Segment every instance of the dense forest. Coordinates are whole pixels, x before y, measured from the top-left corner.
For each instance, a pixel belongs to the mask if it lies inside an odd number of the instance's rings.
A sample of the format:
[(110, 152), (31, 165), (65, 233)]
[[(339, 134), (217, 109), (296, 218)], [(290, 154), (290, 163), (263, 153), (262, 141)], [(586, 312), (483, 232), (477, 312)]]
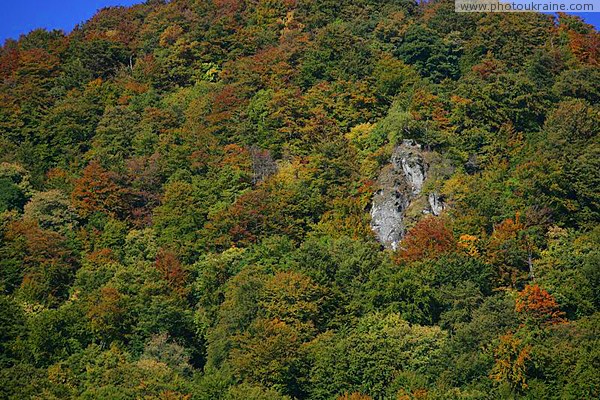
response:
[[(155, 399), (226, 400), (339, 399), (597, 399), (600, 395), (600, 37), (594, 27), (570, 15), (455, 13), (452, 0), (149, 0), (140, 5), (104, 9), (70, 32), (35, 30), (0, 47), (0, 399)], [(421, 163), (421, 179), (399, 209), (401, 174), (411, 156)], [(381, 227), (388, 211), (402, 226)], [(395, 240), (381, 240), (384, 227)]]

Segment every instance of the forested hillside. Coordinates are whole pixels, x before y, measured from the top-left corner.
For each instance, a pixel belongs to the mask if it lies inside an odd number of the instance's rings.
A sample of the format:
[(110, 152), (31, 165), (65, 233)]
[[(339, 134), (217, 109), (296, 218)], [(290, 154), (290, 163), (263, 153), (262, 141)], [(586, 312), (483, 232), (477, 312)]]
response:
[(38, 30), (5, 43), (0, 50), (0, 399), (172, 399), (210, 400), (353, 399), (596, 399), (600, 397), (600, 38), (593, 27), (569, 15), (455, 13), (453, 1), (364, 0), (151, 0), (131, 8), (106, 8), (68, 34)]

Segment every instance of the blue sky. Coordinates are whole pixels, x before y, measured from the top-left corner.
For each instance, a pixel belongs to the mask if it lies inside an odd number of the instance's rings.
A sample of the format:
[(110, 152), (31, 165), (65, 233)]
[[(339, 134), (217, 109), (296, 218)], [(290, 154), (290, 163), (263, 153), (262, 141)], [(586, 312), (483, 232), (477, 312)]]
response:
[[(24, 34), (36, 28), (62, 29), (68, 33), (75, 25), (92, 17), (98, 9), (108, 6), (121, 5), (130, 5), (143, 2), (140, 0), (20, 0), (14, 1), (10, 0), (3, 2), (0, 17), (0, 44), (7, 38), (18, 38), (20, 34)], [(588, 22), (600, 28), (600, 13), (584, 13), (580, 15)]]
[(595, 12), (597, 13), (584, 13), (576, 14), (582, 17), (586, 22), (595, 26), (598, 31), (600, 28), (600, 12)]
[(2, 1), (2, 11), (0, 15), (0, 44), (7, 38), (16, 38), (36, 28), (59, 29), (70, 32), (75, 25), (85, 21), (92, 17), (98, 9), (109, 6), (122, 5), (130, 5), (144, 2), (142, 0), (15, 0)]

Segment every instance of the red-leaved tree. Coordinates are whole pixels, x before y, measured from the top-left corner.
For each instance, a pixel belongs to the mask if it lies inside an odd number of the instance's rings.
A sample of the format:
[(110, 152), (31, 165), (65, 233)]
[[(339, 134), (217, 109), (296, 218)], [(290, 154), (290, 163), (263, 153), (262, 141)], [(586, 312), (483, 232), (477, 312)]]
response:
[(402, 260), (413, 261), (425, 258), (432, 258), (448, 252), (456, 248), (456, 243), (451, 230), (446, 225), (444, 219), (430, 216), (419, 221), (407, 234), (400, 246), (399, 257)]

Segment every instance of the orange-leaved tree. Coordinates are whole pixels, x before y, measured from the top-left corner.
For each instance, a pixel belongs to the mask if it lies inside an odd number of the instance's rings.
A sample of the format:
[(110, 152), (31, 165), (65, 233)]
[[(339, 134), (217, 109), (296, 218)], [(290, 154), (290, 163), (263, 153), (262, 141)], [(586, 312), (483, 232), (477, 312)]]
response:
[(111, 216), (117, 216), (122, 215), (126, 208), (126, 189), (120, 184), (119, 179), (116, 173), (105, 170), (97, 161), (93, 161), (84, 169), (82, 177), (76, 180), (74, 189), (72, 193), (72, 200), (78, 212), (82, 217), (86, 217), (96, 212), (104, 212)]
[(487, 244), (486, 249), (487, 261), (497, 268), (499, 282), (505, 285), (513, 287), (527, 278), (533, 278), (533, 251), (535, 247), (527, 233), (526, 227), (521, 221), (519, 213), (517, 213), (514, 219), (510, 218), (506, 219), (494, 227), (494, 230)]
[(531, 357), (531, 346), (525, 344), (523, 340), (518, 338), (512, 333), (508, 333), (500, 337), (500, 342), (494, 350), (495, 363), (491, 372), (490, 378), (500, 383), (506, 383), (514, 390), (526, 389), (528, 386), (526, 382), (526, 376), (527, 362)]
[(552, 295), (548, 293), (545, 289), (541, 288), (536, 284), (528, 285), (520, 292), (516, 301), (516, 311), (528, 322), (538, 325), (558, 324), (565, 321), (564, 316), (564, 312), (560, 310), (558, 304)]
[(166, 281), (169, 286), (174, 290), (182, 294), (184, 293), (187, 279), (187, 273), (180, 262), (175, 253), (160, 248), (156, 257), (155, 263), (155, 267), (160, 274), (162, 279)]

